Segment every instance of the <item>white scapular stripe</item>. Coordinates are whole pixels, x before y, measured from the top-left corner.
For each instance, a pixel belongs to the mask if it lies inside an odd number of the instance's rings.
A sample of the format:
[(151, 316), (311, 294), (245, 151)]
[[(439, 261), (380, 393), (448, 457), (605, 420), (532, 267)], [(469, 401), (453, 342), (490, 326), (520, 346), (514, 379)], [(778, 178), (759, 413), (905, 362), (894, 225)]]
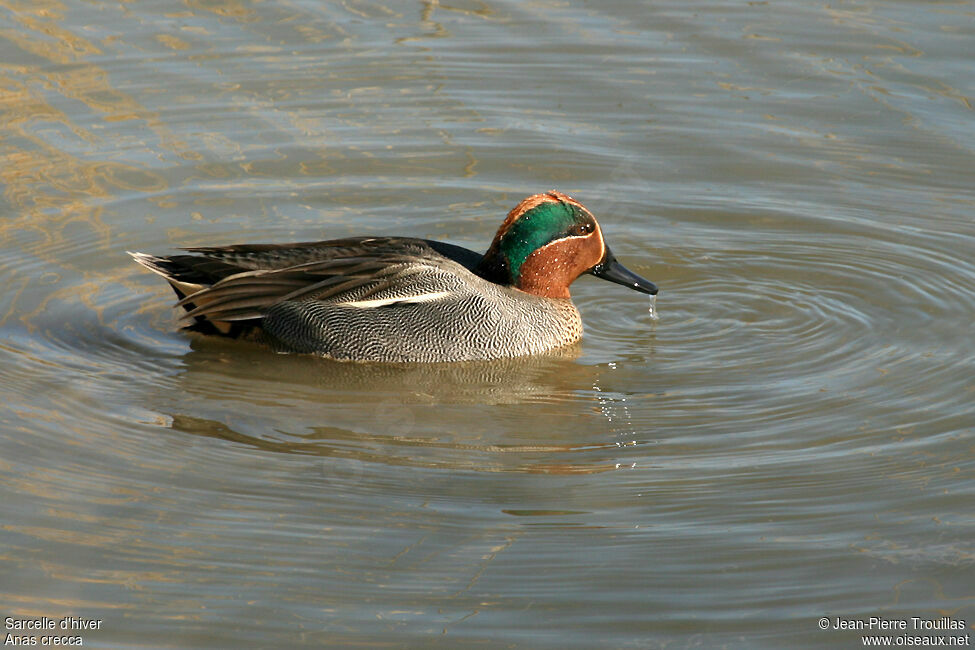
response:
[(410, 296), (404, 296), (382, 299), (337, 303), (346, 306), (361, 308), (375, 308), (398, 303), (418, 303), (435, 301), (448, 296), (451, 292), (444, 291)]

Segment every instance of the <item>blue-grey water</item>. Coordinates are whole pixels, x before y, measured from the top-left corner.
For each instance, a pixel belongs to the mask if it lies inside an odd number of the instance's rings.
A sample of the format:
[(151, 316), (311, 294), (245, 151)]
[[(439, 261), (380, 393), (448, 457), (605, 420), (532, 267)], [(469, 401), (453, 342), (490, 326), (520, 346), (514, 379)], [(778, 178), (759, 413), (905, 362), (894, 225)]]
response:
[[(906, 620), (905, 634), (970, 636), (975, 610), (975, 11), (972, 2), (730, 2), (444, 1), (409, 2), (1, 0), (0, 19), (0, 611), (8, 635), (22, 621), (98, 620), (99, 628), (70, 632), (90, 647), (379, 647), (708, 648), (861, 647), (863, 631), (820, 629), (818, 621)], [(583, 342), (563, 356), (452, 366), (365, 366), (271, 353), (256, 346), (180, 334), (169, 287), (131, 262), (125, 250), (168, 253), (180, 246), (312, 240), (363, 234), (419, 235), (484, 250), (506, 212), (526, 195), (553, 188), (568, 192), (594, 211), (617, 258), (661, 287), (655, 322), (645, 296), (586, 276), (572, 287), (587, 329)], [(912, 618), (961, 624), (961, 631), (914, 630)]]

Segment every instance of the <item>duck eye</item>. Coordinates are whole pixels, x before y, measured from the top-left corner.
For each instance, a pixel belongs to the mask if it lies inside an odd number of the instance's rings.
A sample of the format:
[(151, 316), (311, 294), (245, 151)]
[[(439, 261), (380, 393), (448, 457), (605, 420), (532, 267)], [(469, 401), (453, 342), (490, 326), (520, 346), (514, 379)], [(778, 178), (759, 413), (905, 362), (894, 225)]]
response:
[(579, 235), (586, 235), (592, 232), (593, 228), (592, 224), (585, 223), (577, 226), (576, 229), (576, 233)]

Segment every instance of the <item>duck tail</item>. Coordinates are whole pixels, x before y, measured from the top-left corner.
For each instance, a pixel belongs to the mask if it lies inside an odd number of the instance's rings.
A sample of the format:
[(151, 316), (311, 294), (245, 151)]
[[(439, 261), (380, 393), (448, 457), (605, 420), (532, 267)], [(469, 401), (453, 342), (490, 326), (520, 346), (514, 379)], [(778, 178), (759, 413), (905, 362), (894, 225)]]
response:
[[(231, 264), (198, 256), (186, 255), (177, 255), (169, 257), (161, 257), (139, 252), (126, 251), (134, 260), (142, 266), (166, 279), (176, 294), (184, 310), (188, 313), (198, 306), (191, 301), (184, 301), (185, 298), (205, 289), (221, 279), (244, 270)], [(216, 320), (211, 320), (204, 316), (194, 316), (191, 323), (184, 329), (209, 334), (215, 334), (237, 338), (254, 328), (249, 322), (233, 323)]]

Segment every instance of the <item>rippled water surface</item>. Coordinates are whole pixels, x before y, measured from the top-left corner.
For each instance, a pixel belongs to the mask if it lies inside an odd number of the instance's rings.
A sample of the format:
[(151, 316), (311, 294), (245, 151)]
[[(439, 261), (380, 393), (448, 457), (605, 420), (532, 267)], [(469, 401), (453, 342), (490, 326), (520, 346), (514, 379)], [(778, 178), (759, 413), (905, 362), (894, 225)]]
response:
[[(940, 619), (975, 624), (975, 127), (975, 5), (969, 2), (359, 2), (278, 1), (72, 2), (1, 0), (0, 5), (0, 248), (0, 616), (21, 620), (72, 616), (103, 621), (82, 637), (92, 647), (860, 647), (859, 631), (819, 630), (819, 619)], [(525, 195), (555, 187), (571, 194), (595, 212), (615, 253), (629, 268), (661, 286), (655, 322), (645, 296), (586, 276), (572, 288), (587, 328), (582, 344), (558, 356), (477, 364), (369, 367), (273, 353), (252, 345), (188, 337), (179, 331), (166, 284), (133, 264), (124, 251), (171, 252), (178, 246), (311, 240), (363, 234), (404, 234), (485, 249), (505, 213)]]

